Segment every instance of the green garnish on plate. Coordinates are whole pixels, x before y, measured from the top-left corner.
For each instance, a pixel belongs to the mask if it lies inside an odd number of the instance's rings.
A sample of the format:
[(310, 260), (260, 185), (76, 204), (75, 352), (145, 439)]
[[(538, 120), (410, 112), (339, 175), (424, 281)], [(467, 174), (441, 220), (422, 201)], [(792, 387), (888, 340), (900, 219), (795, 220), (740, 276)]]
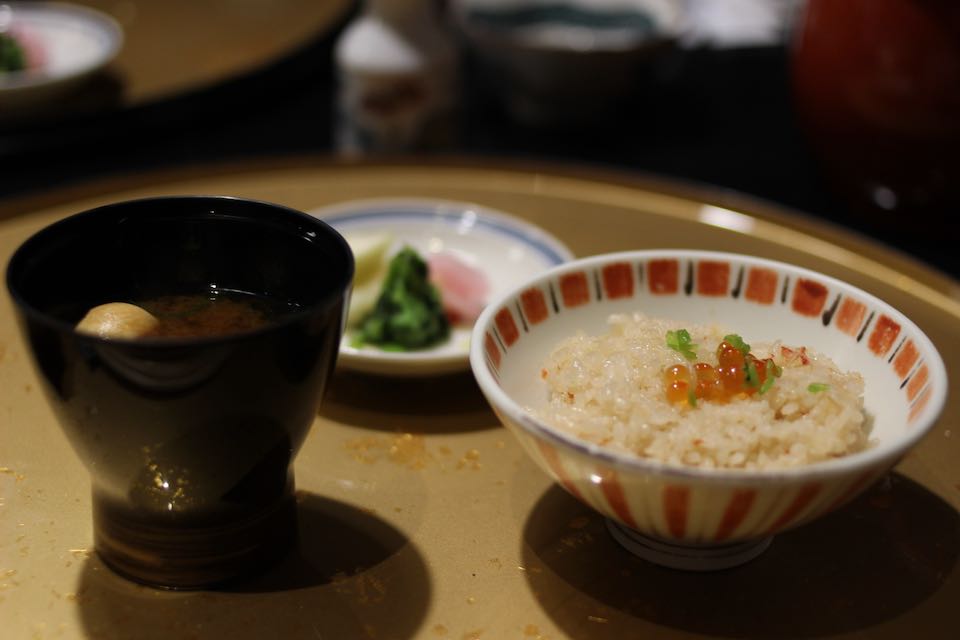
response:
[(751, 346), (744, 341), (738, 334), (728, 334), (723, 337), (723, 340), (727, 342), (739, 351), (745, 356), (750, 353)]
[(812, 383), (808, 385), (807, 390), (812, 393), (817, 393), (825, 391), (829, 389), (831, 385), (824, 383)]
[(670, 348), (678, 352), (689, 360), (696, 360), (696, 353), (695, 349), (698, 345), (693, 343), (690, 333), (685, 329), (678, 330), (668, 330), (666, 336), (666, 345)]
[(12, 36), (6, 33), (0, 33), (0, 73), (5, 72), (15, 72), (24, 70), (26, 67), (26, 57), (23, 48), (17, 40)]
[(766, 376), (764, 381), (760, 387), (759, 392), (760, 394), (764, 394), (772, 388), (775, 382), (775, 379), (782, 375), (782, 367), (778, 366), (771, 360), (766, 360), (765, 372)]
[(427, 348), (447, 338), (450, 332), (449, 322), (443, 310), (440, 294), (429, 281), (427, 264), (412, 248), (404, 247), (390, 262), (381, 292), (372, 310), (364, 316), (356, 330), (350, 345), (357, 347), (367, 344), (375, 345), (386, 351), (406, 351)]
[(744, 365), (745, 373), (745, 384), (752, 388), (757, 388), (761, 386), (758, 369), (752, 360), (747, 360)]

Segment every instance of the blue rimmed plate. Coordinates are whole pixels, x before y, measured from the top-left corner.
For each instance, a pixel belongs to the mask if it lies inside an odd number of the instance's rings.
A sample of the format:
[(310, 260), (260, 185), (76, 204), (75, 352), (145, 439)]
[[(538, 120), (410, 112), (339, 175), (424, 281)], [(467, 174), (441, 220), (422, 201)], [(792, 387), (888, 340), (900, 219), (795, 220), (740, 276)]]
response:
[[(469, 203), (429, 199), (373, 199), (350, 201), (310, 211), (345, 235), (369, 232), (389, 232), (393, 237), (392, 253), (404, 245), (413, 247), (422, 255), (447, 251), (484, 272), (489, 282), (488, 299), (493, 299), (540, 272), (573, 259), (573, 254), (562, 242), (541, 228), (501, 212)], [(349, 330), (342, 341), (338, 363), (341, 367), (369, 373), (410, 376), (440, 374), (467, 370), (472, 325), (455, 326), (448, 340), (428, 349), (406, 352), (389, 352), (370, 346), (359, 348), (352, 345)]]
[(13, 37), (24, 51), (28, 61), (28, 68), (20, 71), (0, 72), (0, 113), (31, 106), (56, 98), (75, 88), (79, 83), (104, 67), (116, 57), (124, 43), (124, 32), (119, 23), (107, 14), (89, 7), (62, 2), (2, 2), (0, 6), (0, 31)]

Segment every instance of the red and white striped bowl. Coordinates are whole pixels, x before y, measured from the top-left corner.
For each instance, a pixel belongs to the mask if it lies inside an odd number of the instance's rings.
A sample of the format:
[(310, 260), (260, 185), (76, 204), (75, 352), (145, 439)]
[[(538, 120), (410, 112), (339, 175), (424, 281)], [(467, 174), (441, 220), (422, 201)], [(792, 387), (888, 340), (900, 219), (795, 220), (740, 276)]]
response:
[[(947, 378), (943, 361), (928, 337), (903, 314), (877, 298), (844, 282), (803, 268), (743, 255), (687, 250), (652, 250), (600, 255), (567, 263), (544, 273), (490, 303), (477, 321), (472, 338), (471, 367), (483, 392), (502, 422), (513, 432), (534, 460), (571, 494), (614, 521), (645, 536), (671, 544), (705, 547), (759, 540), (814, 519), (846, 503), (886, 472), (931, 429), (946, 400)], [(580, 329), (592, 335), (604, 332), (611, 313), (632, 312), (699, 323), (715, 321), (752, 340), (805, 345), (830, 356), (841, 369), (861, 371), (865, 380), (865, 407), (873, 418), (872, 436), (878, 443), (864, 452), (796, 469), (777, 471), (709, 470), (671, 466), (613, 451), (555, 430), (532, 415), (528, 408), (542, 406), (547, 394), (539, 373), (551, 348)]]

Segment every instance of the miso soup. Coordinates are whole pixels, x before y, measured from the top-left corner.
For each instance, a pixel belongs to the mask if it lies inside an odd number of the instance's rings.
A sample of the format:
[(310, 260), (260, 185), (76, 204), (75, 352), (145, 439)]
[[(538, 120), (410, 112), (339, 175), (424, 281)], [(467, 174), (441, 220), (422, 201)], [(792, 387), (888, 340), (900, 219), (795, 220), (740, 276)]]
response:
[(227, 335), (256, 330), (296, 310), (293, 306), (267, 297), (237, 292), (219, 292), (193, 295), (170, 295), (137, 301), (136, 304), (157, 318), (158, 322), (154, 328), (142, 337), (203, 337)]

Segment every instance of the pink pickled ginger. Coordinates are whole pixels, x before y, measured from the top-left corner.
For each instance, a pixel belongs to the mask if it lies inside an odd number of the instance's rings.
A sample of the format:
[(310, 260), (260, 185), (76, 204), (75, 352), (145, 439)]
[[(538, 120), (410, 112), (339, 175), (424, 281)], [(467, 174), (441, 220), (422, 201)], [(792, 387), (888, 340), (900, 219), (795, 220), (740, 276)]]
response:
[(46, 45), (41, 36), (32, 29), (20, 24), (14, 23), (10, 29), (8, 35), (12, 37), (23, 51), (25, 62), (25, 71), (38, 70), (45, 66), (47, 62), (47, 56)]
[(450, 252), (429, 253), (426, 258), (429, 268), (429, 280), (437, 287), (441, 295), (444, 311), (452, 324), (464, 324), (473, 323), (486, 305), (489, 285), (486, 275), (480, 270), (468, 264)]

